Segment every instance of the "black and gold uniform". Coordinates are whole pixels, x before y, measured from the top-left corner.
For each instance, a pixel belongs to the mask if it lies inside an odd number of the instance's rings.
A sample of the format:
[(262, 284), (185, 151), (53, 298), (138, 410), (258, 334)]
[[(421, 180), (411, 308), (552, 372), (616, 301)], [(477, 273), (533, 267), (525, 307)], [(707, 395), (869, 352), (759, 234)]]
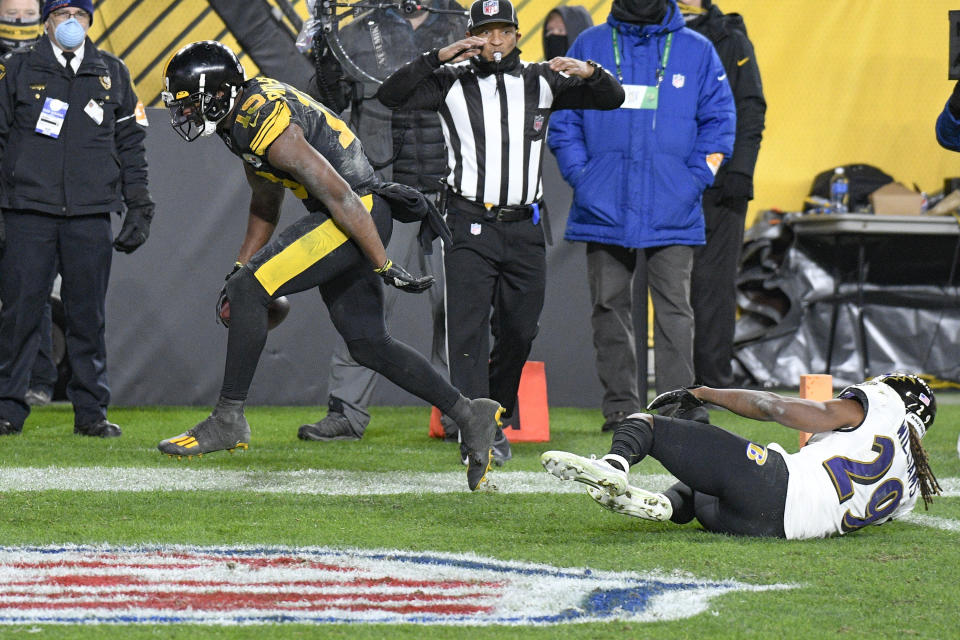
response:
[(307, 142), (323, 156), (359, 196), (367, 195), (370, 187), (378, 182), (372, 167), (366, 158), (359, 140), (345, 123), (326, 107), (291, 85), (264, 77), (257, 77), (244, 82), (240, 101), (228, 129), (219, 128), (218, 132), (231, 151), (253, 167), (257, 174), (291, 189), (310, 211), (323, 210), (323, 205), (292, 179), (290, 175), (271, 166), (267, 158), (267, 151), (271, 143), (291, 124), (299, 125)]
[(347, 125), (324, 106), (288, 84), (261, 77), (244, 82), (235, 110), (217, 131), (232, 152), (249, 164), (257, 175), (284, 185), (302, 200), (308, 212), (259, 250), (229, 282), (225, 290), (231, 302), (231, 325), (222, 396), (233, 400), (244, 400), (265, 341), (267, 319), (262, 310), (272, 299), (317, 287), (330, 312), (332, 322), (345, 341), (352, 357), (364, 366), (375, 370), (406, 390), (449, 412), (461, 394), (436, 372), (419, 353), (388, 335), (384, 319), (382, 282), (356, 244), (334, 223), (325, 206), (287, 173), (270, 165), (267, 154), (271, 144), (292, 124), (302, 128), (305, 140), (314, 147), (355, 191), (373, 217), (382, 242), (387, 245), (393, 228), (389, 205), (380, 196), (370, 192), (381, 184), (363, 153), (361, 143)]

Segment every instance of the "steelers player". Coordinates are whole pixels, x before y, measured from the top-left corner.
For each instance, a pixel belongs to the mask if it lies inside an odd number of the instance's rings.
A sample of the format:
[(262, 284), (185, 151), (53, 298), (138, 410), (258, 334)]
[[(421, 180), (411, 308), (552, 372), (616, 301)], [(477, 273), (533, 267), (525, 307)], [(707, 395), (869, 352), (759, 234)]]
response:
[[(288, 84), (262, 77), (247, 80), (235, 54), (220, 42), (204, 41), (187, 45), (172, 56), (164, 70), (162, 98), (172, 114), (171, 125), (187, 142), (215, 132), (242, 162), (252, 192), (246, 234), (218, 305), (219, 315), (229, 322), (225, 372), (219, 400), (210, 416), (186, 432), (161, 442), (158, 449), (170, 455), (189, 456), (247, 446), (251, 432), (242, 409), (267, 335), (269, 306), (277, 298), (309, 289), (318, 289), (353, 359), (438, 408), (460, 424), (470, 425), (462, 438), (471, 452), (467, 475), (471, 491), (485, 484), (491, 458), (491, 445), (503, 408), (490, 399), (468, 400), (438, 374), (422, 355), (388, 335), (384, 319), (382, 282), (409, 292), (422, 292), (432, 285), (433, 276), (415, 277), (389, 259), (384, 249), (392, 230), (391, 207), (396, 211), (398, 199), (386, 200), (398, 185), (381, 185), (353, 132), (327, 108)], [(271, 240), (278, 220), (285, 187), (302, 200), (308, 212)]]

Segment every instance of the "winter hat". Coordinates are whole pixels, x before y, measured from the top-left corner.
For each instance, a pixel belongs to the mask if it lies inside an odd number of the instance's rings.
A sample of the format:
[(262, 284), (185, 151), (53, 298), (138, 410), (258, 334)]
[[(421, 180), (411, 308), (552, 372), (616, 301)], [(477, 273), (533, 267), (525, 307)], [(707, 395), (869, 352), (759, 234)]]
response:
[(93, 0), (45, 0), (42, 13), (42, 22), (46, 22), (47, 18), (51, 13), (63, 8), (73, 7), (87, 12), (92, 23), (94, 12)]

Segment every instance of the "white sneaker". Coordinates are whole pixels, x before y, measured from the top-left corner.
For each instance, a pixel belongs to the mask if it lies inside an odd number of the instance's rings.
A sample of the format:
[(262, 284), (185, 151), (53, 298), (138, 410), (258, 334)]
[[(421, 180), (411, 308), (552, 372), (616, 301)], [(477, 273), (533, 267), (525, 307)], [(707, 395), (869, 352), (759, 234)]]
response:
[(614, 496), (607, 492), (588, 486), (588, 493), (599, 504), (610, 511), (651, 521), (668, 521), (672, 514), (672, 506), (666, 496), (660, 493), (652, 493), (629, 485), (626, 492), (621, 495)]
[(585, 484), (612, 495), (619, 495), (625, 492), (629, 486), (627, 473), (613, 466), (602, 459), (598, 460), (594, 455), (589, 458), (562, 451), (547, 451), (541, 455), (540, 460), (546, 471), (563, 480), (574, 480)]

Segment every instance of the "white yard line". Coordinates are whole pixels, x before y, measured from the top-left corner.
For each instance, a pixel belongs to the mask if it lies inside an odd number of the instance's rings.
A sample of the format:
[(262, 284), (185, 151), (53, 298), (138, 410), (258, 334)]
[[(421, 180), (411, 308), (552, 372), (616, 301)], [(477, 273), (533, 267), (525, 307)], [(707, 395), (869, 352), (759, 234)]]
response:
[[(0, 469), (0, 491), (31, 491), (64, 490), (99, 492), (176, 491), (194, 490), (333, 495), (369, 495), (459, 493), (467, 491), (465, 471), (428, 473), (339, 471), (317, 469), (294, 471), (229, 471), (225, 470), (169, 469), (150, 467), (22, 467)], [(502, 471), (490, 471), (489, 478), (500, 493), (576, 493), (585, 491), (585, 485), (561, 481), (544, 472)], [(630, 480), (637, 486), (653, 490), (664, 490), (674, 481), (670, 475), (635, 475)]]

